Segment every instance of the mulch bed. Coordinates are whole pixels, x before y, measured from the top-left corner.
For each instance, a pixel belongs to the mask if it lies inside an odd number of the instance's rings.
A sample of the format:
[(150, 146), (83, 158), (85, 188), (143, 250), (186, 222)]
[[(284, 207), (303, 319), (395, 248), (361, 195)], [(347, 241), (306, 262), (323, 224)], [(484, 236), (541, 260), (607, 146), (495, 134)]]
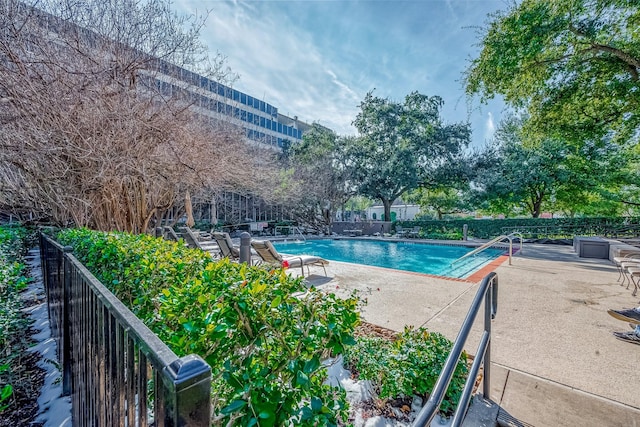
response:
[(41, 355), (34, 353), (26, 353), (26, 351), (21, 355), (18, 366), (13, 365), (12, 379), (13, 393), (8, 402), (10, 406), (4, 411), (0, 413), (0, 427), (13, 427), (22, 426), (41, 427), (43, 423), (35, 423), (34, 421), (38, 414), (38, 405), (37, 401), (44, 383), (45, 371), (36, 365)]

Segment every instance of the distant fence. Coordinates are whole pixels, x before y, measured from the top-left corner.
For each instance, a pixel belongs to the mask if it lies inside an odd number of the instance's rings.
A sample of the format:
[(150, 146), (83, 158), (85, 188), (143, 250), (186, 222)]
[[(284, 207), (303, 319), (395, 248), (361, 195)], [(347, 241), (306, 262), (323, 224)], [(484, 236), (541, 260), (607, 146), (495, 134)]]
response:
[(75, 258), (70, 247), (63, 247), (41, 233), (40, 246), (44, 283), (47, 294), (52, 334), (58, 345), (58, 355), (63, 374), (63, 393), (71, 396), (73, 426), (176, 426), (209, 426), (211, 413), (210, 393), (211, 383), (211, 368), (197, 354), (179, 358)]
[(365, 220), (365, 221), (350, 222), (348, 221), (334, 221), (331, 226), (331, 231), (338, 234), (346, 234), (369, 235), (390, 233), (392, 224), (391, 222)]

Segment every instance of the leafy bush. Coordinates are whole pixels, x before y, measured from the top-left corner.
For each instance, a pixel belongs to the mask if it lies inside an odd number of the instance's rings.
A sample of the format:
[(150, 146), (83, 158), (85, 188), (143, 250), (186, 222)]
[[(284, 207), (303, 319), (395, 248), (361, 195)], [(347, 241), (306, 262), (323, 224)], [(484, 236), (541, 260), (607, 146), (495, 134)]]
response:
[(20, 310), (22, 304), (20, 300), (19, 292), (25, 289), (28, 283), (26, 275), (25, 266), (22, 262), (24, 250), (23, 242), (26, 236), (26, 232), (23, 228), (13, 227), (0, 227), (0, 346), (3, 350), (0, 354), (0, 413), (11, 406), (11, 397), (17, 382), (21, 382), (24, 375), (24, 368), (20, 362), (20, 358), (28, 346), (23, 330), (28, 326), (28, 322)]
[(429, 239), (440, 240), (462, 240), (463, 236), (461, 232), (436, 233), (432, 233), (428, 233), (423, 236), (423, 238)]
[[(417, 394), (423, 396), (431, 392), (450, 352), (452, 343), (442, 335), (422, 328), (417, 329), (405, 328), (404, 332), (400, 333), (395, 341), (377, 337), (358, 338), (357, 343), (347, 349), (344, 355), (346, 363), (358, 373), (360, 379), (369, 380), (379, 391), (379, 397), (383, 399), (410, 396)], [(445, 413), (451, 413), (458, 402), (468, 374), (467, 355), (463, 352), (440, 409)]]
[(201, 355), (213, 368), (212, 400), (216, 424), (251, 426), (292, 425), (335, 425), (346, 417), (346, 398), (343, 391), (324, 385), (326, 370), (319, 362), (328, 349), (335, 354), (343, 352), (346, 346), (353, 343), (352, 333), (359, 321), (356, 298), (343, 300), (305, 287), (301, 279), (292, 279), (282, 269), (270, 270), (232, 263), (227, 260), (215, 262), (205, 252), (185, 248), (178, 244), (143, 235), (92, 232), (87, 230), (66, 230), (57, 235), (59, 243), (73, 247), (75, 256), (122, 300), (146, 324), (179, 355), (194, 353)]
[(462, 219), (437, 221), (433, 220), (421, 220), (396, 222), (396, 224), (409, 228), (419, 225), (426, 236), (438, 235), (443, 236), (451, 235), (457, 239), (461, 238), (463, 227), (466, 223), (468, 227), (468, 236), (483, 239), (488, 239), (516, 231), (522, 232), (525, 238), (535, 238), (546, 237), (550, 238), (569, 237), (576, 235), (616, 235), (630, 229), (640, 230), (640, 218), (632, 217), (618, 217), (614, 218), (555, 218), (551, 219), (535, 218), (491, 219)]

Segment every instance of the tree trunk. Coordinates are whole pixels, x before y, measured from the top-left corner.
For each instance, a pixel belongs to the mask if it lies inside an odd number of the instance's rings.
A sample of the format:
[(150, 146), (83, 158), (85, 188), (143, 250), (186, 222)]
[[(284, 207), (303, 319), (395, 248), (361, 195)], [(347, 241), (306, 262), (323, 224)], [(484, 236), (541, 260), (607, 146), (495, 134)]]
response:
[(534, 203), (533, 205), (532, 216), (533, 218), (537, 218), (539, 217), (541, 212), (540, 211), (542, 201), (541, 199), (537, 199)]
[(384, 210), (384, 221), (391, 221), (391, 206), (392, 202), (391, 200), (387, 198), (381, 197), (381, 200), (383, 204)]

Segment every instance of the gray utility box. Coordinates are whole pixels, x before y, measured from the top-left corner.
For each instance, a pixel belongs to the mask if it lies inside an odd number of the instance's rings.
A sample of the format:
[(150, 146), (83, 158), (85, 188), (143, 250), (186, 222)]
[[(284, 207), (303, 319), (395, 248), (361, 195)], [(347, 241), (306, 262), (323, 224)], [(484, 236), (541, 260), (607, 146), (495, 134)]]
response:
[(590, 258), (609, 259), (609, 241), (600, 237), (592, 237), (576, 236), (573, 243), (574, 249), (577, 253), (579, 257), (586, 258)]

